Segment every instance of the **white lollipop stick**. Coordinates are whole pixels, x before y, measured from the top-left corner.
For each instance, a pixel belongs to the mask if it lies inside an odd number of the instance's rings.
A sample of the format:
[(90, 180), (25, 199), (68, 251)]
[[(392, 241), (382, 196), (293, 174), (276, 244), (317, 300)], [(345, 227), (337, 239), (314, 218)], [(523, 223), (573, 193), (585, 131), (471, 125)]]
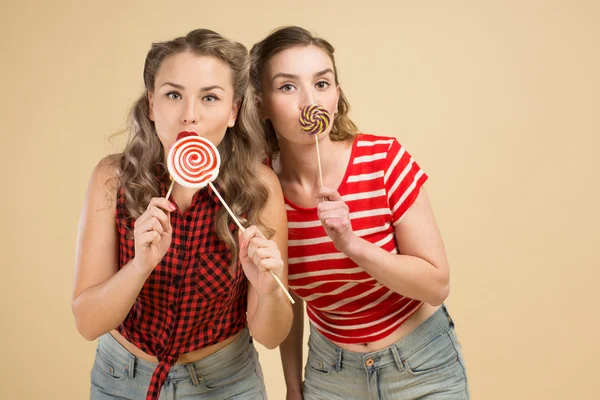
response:
[[(242, 233), (245, 229), (229, 207), (225, 201), (221, 196), (213, 184), (209, 181), (209, 185), (212, 189), (235, 222), (241, 231)], [(279, 277), (271, 270), (269, 271), (280, 287), (286, 295), (292, 304), (296, 304), (294, 300), (289, 293), (285, 286), (281, 281)]]
[(315, 139), (317, 155), (318, 165), (319, 176), (320, 180), (320, 185), (322, 189), (323, 186), (323, 181), (321, 163), (320, 159), (319, 144), (319, 140), (317, 135), (314, 135)]
[[(243, 226), (212, 183), (217, 177), (220, 165), (220, 154), (214, 145), (209, 141), (197, 135), (194, 134), (185, 136), (177, 140), (175, 144), (171, 147), (167, 160), (167, 165), (173, 181), (166, 197), (170, 195), (175, 180), (184, 187), (201, 188), (209, 185), (221, 202), (242, 232), (246, 231)], [(278, 276), (272, 270), (268, 270), (293, 305), (295, 302)]]
[(168, 201), (168, 199), (173, 189), (175, 181), (173, 179), (172, 182), (165, 197)]

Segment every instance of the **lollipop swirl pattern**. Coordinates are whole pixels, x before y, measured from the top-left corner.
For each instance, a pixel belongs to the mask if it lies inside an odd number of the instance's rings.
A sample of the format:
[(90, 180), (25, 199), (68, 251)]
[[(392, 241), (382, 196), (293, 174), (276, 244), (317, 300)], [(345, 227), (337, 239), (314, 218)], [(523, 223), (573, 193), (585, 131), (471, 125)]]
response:
[(220, 156), (216, 147), (208, 140), (196, 135), (184, 137), (176, 141), (169, 151), (167, 162), (169, 172), (174, 180), (182, 186), (190, 188), (202, 188), (206, 186), (217, 178), (220, 166)]
[(324, 133), (328, 128), (330, 124), (330, 116), (327, 110), (323, 106), (315, 104), (311, 104), (313, 105), (306, 106), (302, 111), (300, 115), (300, 124), (303, 130), (307, 132), (312, 135)]

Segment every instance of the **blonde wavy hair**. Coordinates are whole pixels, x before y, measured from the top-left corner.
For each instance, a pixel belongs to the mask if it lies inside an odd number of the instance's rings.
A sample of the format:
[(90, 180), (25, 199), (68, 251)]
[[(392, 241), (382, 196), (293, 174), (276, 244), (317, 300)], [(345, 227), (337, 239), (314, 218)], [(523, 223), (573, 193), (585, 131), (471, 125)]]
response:
[[(212, 56), (227, 63), (231, 70), (234, 90), (234, 101), (240, 104), (235, 127), (228, 128), (223, 140), (217, 147), (221, 157), (221, 169), (215, 183), (224, 199), (237, 216), (246, 216), (242, 220), (248, 225), (256, 223), (269, 238), (274, 232), (261, 222), (260, 216), (267, 202), (268, 190), (258, 173), (258, 167), (266, 159), (268, 149), (255, 105), (252, 89), (249, 84), (249, 70), (250, 62), (247, 48), (240, 43), (230, 41), (212, 30), (198, 29), (174, 40), (153, 43), (146, 57), (143, 75), (145, 92), (133, 105), (127, 125), (129, 140), (123, 152), (117, 155), (118, 183), (124, 194), (125, 205), (132, 218), (136, 219), (144, 212), (152, 197), (159, 196), (160, 182), (169, 182), (167, 169), (164, 163), (164, 149), (156, 133), (154, 122), (150, 120), (148, 93), (153, 92), (156, 76), (164, 59), (178, 53), (190, 52), (195, 55)], [(218, 237), (226, 243), (233, 255), (231, 267), (232, 272), (236, 269), (238, 252), (237, 239), (230, 230), (230, 216), (222, 206), (217, 215), (215, 224)]]
[[(339, 87), (338, 73), (334, 55), (335, 49), (328, 41), (312, 34), (305, 29), (297, 26), (288, 26), (278, 28), (251, 48), (250, 54), (251, 58), (250, 79), (259, 103), (261, 98), (263, 73), (266, 65), (274, 55), (282, 51), (293, 47), (314, 45), (324, 51), (330, 58), (333, 64), (335, 82)], [(332, 141), (344, 141), (352, 139), (358, 131), (357, 127), (348, 116), (350, 105), (340, 86), (340, 95), (337, 106), (337, 110), (329, 136)], [(275, 130), (270, 120), (267, 119), (261, 122), (269, 146), (270, 156), (279, 151), (279, 146)]]

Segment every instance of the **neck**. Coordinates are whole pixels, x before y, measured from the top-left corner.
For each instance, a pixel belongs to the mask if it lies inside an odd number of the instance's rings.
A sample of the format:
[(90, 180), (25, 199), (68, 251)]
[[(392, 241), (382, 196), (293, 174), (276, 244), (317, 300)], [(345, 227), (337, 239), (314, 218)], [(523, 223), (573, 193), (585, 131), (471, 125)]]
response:
[[(317, 148), (315, 142), (307, 144), (299, 144), (290, 142), (281, 137), (279, 138), (280, 152), (278, 158), (274, 163), (275, 170), (278, 174), (281, 181), (300, 185), (308, 192), (314, 192), (318, 191), (321, 185), (319, 173), (319, 168)], [(332, 142), (328, 136), (319, 138), (319, 148), (323, 185), (336, 188), (340, 177), (345, 172), (346, 164), (340, 161), (345, 159), (342, 153), (347, 149), (348, 143), (344, 142)]]

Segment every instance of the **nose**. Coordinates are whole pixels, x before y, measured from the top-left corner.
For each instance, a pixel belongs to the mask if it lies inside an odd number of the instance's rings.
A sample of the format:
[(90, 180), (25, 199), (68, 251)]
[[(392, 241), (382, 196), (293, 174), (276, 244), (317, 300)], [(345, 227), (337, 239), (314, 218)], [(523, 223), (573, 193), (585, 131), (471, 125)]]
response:
[(299, 105), (301, 110), (310, 105), (316, 103), (316, 99), (315, 94), (312, 89), (309, 89), (302, 91), (302, 93)]
[(186, 125), (198, 123), (199, 117), (198, 105), (196, 103), (195, 99), (188, 99), (184, 104), (181, 115), (181, 123)]

